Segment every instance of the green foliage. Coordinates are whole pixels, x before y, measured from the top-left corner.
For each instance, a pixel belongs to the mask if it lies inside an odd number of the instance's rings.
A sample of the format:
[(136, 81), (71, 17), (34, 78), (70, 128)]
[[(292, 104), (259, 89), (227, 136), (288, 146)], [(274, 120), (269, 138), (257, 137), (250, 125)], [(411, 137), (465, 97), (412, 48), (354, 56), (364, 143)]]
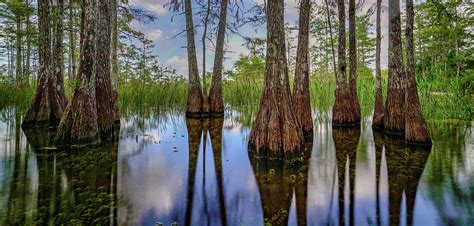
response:
[(263, 81), (265, 61), (264, 57), (257, 55), (252, 56), (241, 56), (234, 64), (234, 70), (227, 74), (229, 79), (248, 82), (249, 81), (255, 82), (256, 81)]
[(455, 78), (439, 77), (441, 78), (430, 80), (425, 80), (418, 77), (417, 81), (421, 105), (426, 118), (431, 119), (455, 119), (472, 120), (473, 100), (473, 90), (474, 76), (471, 75), (467, 77)]
[[(0, 74), (4, 73), (15, 79), (18, 85), (20, 84), (28, 82), (31, 71), (31, 55), (25, 60), (27, 54), (31, 54), (31, 49), (36, 47), (38, 42), (36, 25), (33, 23), (32, 16), (36, 13), (35, 8), (29, 1), (17, 0), (0, 0)], [(11, 64), (5, 64), (10, 61)]]
[(448, 1), (426, 1), (419, 4), (415, 7), (415, 47), (417, 72), (425, 78), (440, 74), (444, 76), (453, 76), (457, 75), (457, 67), (459, 64), (459, 69), (460, 75), (471, 69), (473, 61), (472, 56), (474, 52), (472, 41), (474, 36), (472, 28), (474, 5), (467, 1), (462, 1), (450, 0)]
[(77, 88), (79, 88), (80, 81), (77, 79), (74, 80), (70, 82), (69, 82), (68, 86), (72, 89)]
[(357, 67), (357, 75), (359, 79), (371, 78), (375, 76), (374, 75), (373, 70), (365, 65), (361, 65)]
[[(335, 56), (337, 59), (338, 27), (337, 17), (333, 16), (338, 14), (330, 9), (331, 29), (330, 28), (327, 19), (327, 13), (325, 5), (315, 5), (313, 12), (314, 12), (310, 22), (310, 35), (312, 39), (310, 50), (311, 61), (313, 73), (320, 75), (329, 75), (334, 74), (333, 64), (333, 51), (332, 46), (334, 46)], [(372, 64), (375, 58), (375, 39), (374, 34), (369, 30), (373, 25), (370, 19), (373, 11), (369, 9), (369, 10), (356, 17), (356, 37), (357, 43), (358, 65), (359, 68), (368, 68), (369, 65)]]
[(376, 42), (375, 35), (369, 29), (373, 25), (370, 20), (372, 14), (372, 10), (366, 13), (366, 14), (356, 17), (356, 38), (357, 44), (358, 66), (360, 68), (368, 68), (369, 65), (374, 62), (375, 58), (375, 50)]
[(19, 87), (11, 83), (5, 83), (0, 80), (0, 109), (5, 109), (5, 108), (14, 106), (20, 109), (20, 110), (24, 110), (28, 108), (31, 102), (34, 97), (35, 93), (34, 87), (32, 86)]

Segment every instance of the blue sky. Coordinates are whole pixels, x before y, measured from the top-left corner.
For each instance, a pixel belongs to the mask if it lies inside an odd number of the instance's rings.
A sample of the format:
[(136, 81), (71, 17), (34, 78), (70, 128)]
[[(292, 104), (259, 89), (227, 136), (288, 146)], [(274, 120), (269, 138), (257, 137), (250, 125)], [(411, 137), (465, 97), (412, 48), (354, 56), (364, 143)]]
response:
[[(187, 76), (187, 56), (185, 47), (186, 45), (185, 32), (182, 36), (174, 37), (178, 34), (183, 31), (185, 27), (184, 14), (172, 14), (164, 5), (170, 0), (130, 0), (131, 5), (154, 12), (159, 19), (153, 23), (149, 24), (141, 24), (135, 21), (132, 25), (146, 34), (148, 38), (152, 40), (156, 46), (153, 51), (159, 56), (160, 63), (164, 66), (170, 66), (177, 69), (178, 73)], [(228, 33), (226, 47), (226, 51), (224, 64), (226, 69), (231, 69), (234, 62), (238, 59), (240, 54), (247, 54), (248, 50), (244, 47), (242, 38), (237, 35)], [(296, 26), (298, 17), (298, 0), (285, 0), (285, 22)], [(387, 12), (383, 12), (382, 19), (382, 67), (385, 67), (387, 63), (387, 38), (388, 34), (387, 25)], [(239, 32), (246, 36), (259, 37), (265, 37), (265, 24), (258, 28), (248, 25), (239, 29)], [(196, 30), (196, 45), (197, 49), (199, 70), (202, 71), (202, 60), (201, 29)], [(207, 48), (206, 71), (211, 71), (214, 57), (214, 53), (212, 48)], [(243, 0), (245, 6), (247, 10), (256, 4), (262, 4), (265, 0)], [(362, 10), (366, 10), (375, 3), (375, 0), (366, 0)], [(322, 4), (324, 0), (316, 0), (316, 4)], [(371, 20), (375, 25), (375, 14)], [(387, 5), (388, 1), (383, 0), (383, 5)], [(292, 35), (296, 37), (297, 30)], [(197, 18), (194, 20), (196, 25)], [(207, 46), (211, 46), (208, 42)]]
[[(154, 51), (159, 57), (160, 63), (165, 66), (170, 66), (176, 69), (179, 74), (187, 75), (187, 66), (186, 41), (185, 32), (183, 35), (176, 37), (185, 27), (184, 14), (175, 14), (171, 12), (164, 6), (169, 0), (131, 0), (130, 3), (133, 6), (148, 10), (155, 13), (159, 19), (153, 23), (147, 24), (143, 24), (135, 21), (132, 25), (136, 28), (145, 33), (148, 38), (154, 42), (155, 46)], [(224, 64), (226, 69), (231, 69), (234, 62), (238, 59), (240, 54), (247, 54), (248, 50), (243, 45), (243, 40), (240, 36), (228, 32), (229, 36), (226, 37), (226, 51)], [(297, 5), (295, 0), (286, 1), (285, 21), (293, 25), (296, 23), (298, 14)], [(265, 25), (257, 27), (247, 25), (239, 29), (240, 33), (246, 36), (266, 38)], [(199, 70), (202, 71), (202, 46), (201, 41), (202, 29), (196, 30), (196, 45), (197, 49)], [(214, 58), (214, 52), (211, 44), (207, 43), (206, 71), (212, 71), (212, 67)], [(247, 10), (256, 4), (264, 2), (261, 0), (244, 0), (244, 5)], [(197, 22), (197, 18), (195, 18), (195, 25)]]

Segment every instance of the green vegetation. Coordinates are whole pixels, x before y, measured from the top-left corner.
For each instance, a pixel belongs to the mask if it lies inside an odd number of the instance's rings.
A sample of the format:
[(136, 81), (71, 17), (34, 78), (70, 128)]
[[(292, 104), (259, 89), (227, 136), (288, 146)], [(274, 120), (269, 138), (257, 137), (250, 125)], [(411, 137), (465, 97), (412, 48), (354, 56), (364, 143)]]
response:
[(4, 83), (0, 82), (0, 109), (2, 109), (14, 106), (15, 107), (26, 110), (29, 106), (35, 94), (34, 87), (30, 86), (24, 87), (19, 87), (8, 83)]
[[(472, 67), (472, 30), (468, 28), (472, 22), (472, 5), (459, 1), (427, 1), (416, 5), (415, 38), (418, 91), (424, 114), (428, 120), (455, 119), (464, 120), (472, 120), (474, 71)], [(151, 51), (155, 45), (142, 33), (131, 26), (132, 21), (139, 20), (145, 23), (153, 22), (156, 18), (147, 11), (136, 9), (125, 3), (120, 4), (126, 9), (119, 12), (119, 27), (120, 33), (118, 50), (119, 80), (120, 85), (119, 93), (122, 115), (151, 113), (165, 111), (169, 109), (182, 110), (186, 104), (187, 84), (183, 77), (177, 75), (174, 69), (159, 66), (157, 56)], [(5, 35), (0, 48), (1, 53), (19, 51), (24, 59), (18, 61), (9, 55), (7, 61), (12, 63), (0, 66), (0, 109), (14, 106), (21, 111), (25, 111), (34, 96), (35, 79), (33, 71), (37, 71), (36, 58), (32, 57), (37, 49), (37, 27), (31, 18), (36, 15), (35, 6), (19, 1), (7, 1), (0, 8), (0, 12), (5, 20), (5, 26), (0, 27)], [(310, 47), (312, 77), (310, 86), (312, 103), (316, 120), (328, 120), (329, 112), (334, 102), (335, 81), (334, 80), (332, 44), (337, 45), (337, 21), (335, 8), (318, 5), (314, 8), (310, 32), (313, 41)], [(245, 46), (249, 49), (249, 55), (243, 55), (235, 62), (233, 70), (226, 71), (223, 92), (225, 103), (230, 110), (238, 110), (242, 116), (244, 124), (249, 125), (258, 106), (262, 89), (265, 60), (265, 39), (247, 37)], [(375, 35), (371, 33), (373, 8), (366, 10), (361, 8), (356, 19), (359, 61), (358, 66), (358, 93), (363, 117), (369, 116), (373, 110), (375, 81), (370, 67), (374, 60)], [(78, 27), (80, 15), (77, 4), (72, 4), (72, 26)], [(70, 96), (72, 89), (78, 85), (78, 80), (68, 80), (65, 93)], [(386, 91), (386, 71), (383, 71), (384, 85)], [(333, 27), (328, 26), (328, 15)], [(22, 41), (26, 46), (16, 44)], [(148, 17), (137, 16), (142, 14)]]
[[(428, 120), (456, 119), (461, 120), (472, 120), (474, 80), (474, 76), (461, 77), (426, 79), (418, 78), (418, 89), (423, 112)], [(183, 110), (186, 103), (187, 83), (183, 81), (168, 81), (170, 82), (152, 83), (145, 84), (137, 82), (127, 83), (120, 86), (119, 98), (122, 114), (126, 115), (138, 113), (166, 111), (170, 109), (177, 110)], [(259, 105), (259, 101), (262, 89), (262, 81), (242, 78), (234, 81), (228, 81), (223, 84), (223, 92), (225, 103), (231, 109), (238, 110), (243, 117), (242, 122), (249, 126), (254, 114)], [(332, 106), (334, 102), (335, 79), (331, 76), (313, 76), (310, 85), (311, 99), (316, 121), (327, 121)], [(15, 105), (21, 109), (26, 109), (34, 95), (34, 87), (19, 88), (15, 86), (0, 83), (0, 108), (4, 108)], [(361, 113), (363, 117), (371, 116), (375, 100), (375, 79), (370, 76), (361, 76), (358, 81), (358, 94), (361, 106)], [(386, 80), (384, 80), (384, 87), (386, 87)]]

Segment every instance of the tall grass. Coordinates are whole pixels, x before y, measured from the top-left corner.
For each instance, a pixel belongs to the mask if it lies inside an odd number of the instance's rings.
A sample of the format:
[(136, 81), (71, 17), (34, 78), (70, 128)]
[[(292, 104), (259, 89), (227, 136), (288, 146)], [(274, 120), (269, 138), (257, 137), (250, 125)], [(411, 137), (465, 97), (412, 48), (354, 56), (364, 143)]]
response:
[(472, 120), (472, 111), (474, 107), (473, 103), (474, 91), (474, 75), (458, 78), (441, 78), (434, 80), (428, 80), (418, 79), (417, 82), (420, 100), (425, 117), (429, 119), (451, 119)]
[(181, 82), (172, 82), (152, 84), (146, 84), (135, 82), (133, 83), (124, 84), (119, 87), (119, 102), (122, 114), (132, 111), (132, 112), (141, 111), (144, 113), (151, 111), (157, 112), (172, 108), (175, 109), (183, 110), (186, 104), (187, 94), (187, 83)]
[(26, 110), (29, 106), (35, 94), (35, 90), (33, 86), (19, 87), (15, 85), (7, 83), (0, 83), (0, 109), (11, 107), (15, 107), (21, 110)]
[[(472, 121), (474, 75), (460, 78), (441, 78), (434, 80), (417, 79), (420, 100), (426, 120), (439, 120), (454, 119)], [(122, 115), (158, 115), (165, 111), (184, 112), (187, 96), (187, 83), (180, 81), (151, 84), (136, 82), (120, 85), (119, 92), (119, 99)], [(249, 80), (227, 81), (223, 83), (223, 95), (226, 106), (227, 112), (238, 111), (241, 120), (250, 125), (258, 109), (263, 86), (263, 80)], [(327, 120), (334, 103), (335, 78), (331, 76), (311, 77), (310, 84), (311, 101), (316, 120)], [(10, 84), (0, 83), (0, 110), (9, 107), (15, 107), (24, 110), (28, 108), (35, 94), (34, 87), (30, 86), (20, 88)], [(375, 80), (369, 76), (358, 78), (358, 96), (361, 108), (361, 117), (370, 117), (373, 110), (375, 98)], [(383, 83), (384, 97), (386, 96), (386, 78)]]

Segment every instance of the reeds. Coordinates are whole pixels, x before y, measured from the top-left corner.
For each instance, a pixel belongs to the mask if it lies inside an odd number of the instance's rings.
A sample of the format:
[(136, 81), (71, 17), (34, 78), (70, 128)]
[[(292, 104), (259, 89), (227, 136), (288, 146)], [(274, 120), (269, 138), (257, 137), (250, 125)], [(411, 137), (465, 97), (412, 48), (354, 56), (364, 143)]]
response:
[[(433, 80), (417, 79), (418, 91), (423, 112), (427, 120), (437, 120), (454, 119), (472, 121), (473, 95), (473, 76), (457, 78), (445, 78)], [(134, 82), (120, 85), (119, 90), (119, 101), (121, 112), (123, 116), (139, 114), (140, 115), (161, 115), (160, 111), (165, 112), (172, 110), (176, 112), (181, 112), (185, 109), (187, 93), (187, 83), (183, 81), (171, 81), (173, 82), (151, 83)], [(236, 81), (227, 81), (223, 83), (223, 95), (227, 111), (238, 111), (244, 123), (250, 125), (259, 106), (261, 93), (263, 89), (263, 81), (256, 79), (241, 79)], [(328, 121), (334, 101), (335, 80), (333, 76), (312, 76), (310, 83), (311, 102), (314, 110), (314, 119), (320, 121)], [(14, 85), (0, 83), (0, 110), (9, 107), (17, 107), (20, 111), (28, 108), (34, 96), (35, 92), (33, 85), (21, 88)], [(358, 94), (362, 117), (371, 117), (375, 99), (375, 79), (371, 77), (361, 77), (358, 81)], [(386, 81), (383, 82), (384, 98), (386, 95)]]

